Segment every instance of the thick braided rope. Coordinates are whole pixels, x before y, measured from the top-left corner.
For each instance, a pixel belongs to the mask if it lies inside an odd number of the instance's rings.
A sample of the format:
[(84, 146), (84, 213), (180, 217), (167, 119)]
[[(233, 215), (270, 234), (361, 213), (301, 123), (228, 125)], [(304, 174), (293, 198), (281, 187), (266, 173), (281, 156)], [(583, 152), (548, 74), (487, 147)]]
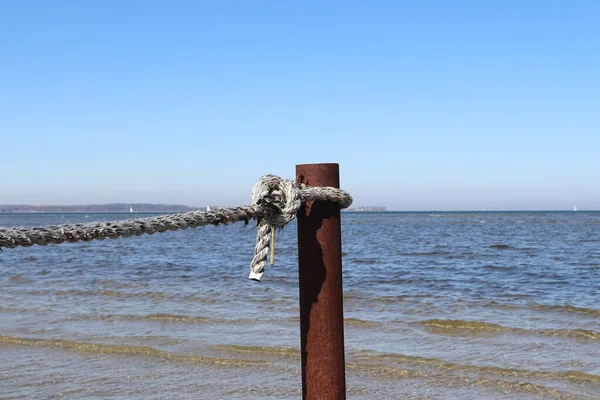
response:
[(302, 203), (315, 200), (337, 202), (341, 208), (348, 208), (352, 203), (352, 198), (348, 193), (339, 189), (330, 187), (312, 187), (297, 184), (293, 181), (283, 179), (273, 175), (265, 175), (254, 185), (252, 198), (253, 204), (259, 206), (265, 213), (263, 219), (259, 219), (258, 230), (254, 255), (251, 265), (249, 279), (260, 281), (264, 273), (264, 268), (266, 264), (270, 239), (270, 228), (281, 228), (294, 219)]
[(303, 202), (316, 200), (336, 202), (344, 209), (352, 204), (352, 197), (341, 189), (326, 187), (309, 187), (272, 175), (265, 175), (254, 185), (251, 205), (220, 209), (208, 212), (199, 211), (111, 222), (95, 222), (83, 224), (71, 224), (34, 228), (0, 228), (0, 252), (3, 248), (28, 247), (35, 244), (44, 245), (96, 240), (112, 239), (184, 229), (210, 225), (219, 225), (254, 219), (258, 221), (258, 229), (257, 240), (251, 266), (250, 278), (259, 281), (262, 277), (268, 252), (270, 228), (281, 228), (292, 220)]
[(36, 244), (38, 245), (59, 244), (66, 242), (71, 243), (82, 241), (103, 240), (107, 238), (114, 239), (121, 237), (139, 236), (143, 234), (153, 234), (157, 232), (164, 232), (210, 225), (226, 224), (241, 221), (247, 222), (251, 219), (257, 219), (262, 213), (259, 207), (246, 205), (234, 208), (217, 210), (209, 212), (198, 211), (152, 217), (109, 222), (94, 222), (83, 224), (70, 224), (33, 228), (0, 228), (0, 248), (14, 248), (20, 246), (29, 247)]

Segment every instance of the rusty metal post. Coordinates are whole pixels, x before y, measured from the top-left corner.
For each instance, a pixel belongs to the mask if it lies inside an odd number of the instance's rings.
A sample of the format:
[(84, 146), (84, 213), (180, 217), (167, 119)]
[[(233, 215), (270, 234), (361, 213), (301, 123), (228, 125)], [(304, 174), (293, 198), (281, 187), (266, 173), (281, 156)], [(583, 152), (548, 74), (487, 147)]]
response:
[[(303, 205), (297, 215), (298, 239), (299, 279), (302, 377), (303, 400), (338, 400), (345, 399), (345, 372), (343, 312), (340, 205), (327, 202), (315, 201)], [(329, 186), (339, 188), (339, 164), (306, 164), (296, 166), (296, 178), (298, 183), (304, 183), (311, 186)]]

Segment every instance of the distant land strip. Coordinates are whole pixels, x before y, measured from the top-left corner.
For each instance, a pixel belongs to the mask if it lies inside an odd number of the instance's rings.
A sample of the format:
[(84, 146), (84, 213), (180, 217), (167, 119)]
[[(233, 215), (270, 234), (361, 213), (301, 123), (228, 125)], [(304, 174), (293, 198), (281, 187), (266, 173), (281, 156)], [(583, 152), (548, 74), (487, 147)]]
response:
[[(32, 205), (17, 204), (11, 205), (0, 205), (0, 213), (58, 213), (63, 212), (67, 213), (88, 212), (113, 212), (117, 213), (122, 212), (182, 212), (195, 211), (200, 209), (204, 210), (207, 207), (192, 207), (183, 205), (167, 204), (131, 203), (113, 203), (111, 204), (72, 205), (40, 205), (36, 206)], [(216, 209), (221, 207), (211, 205), (210, 209)]]
[[(109, 204), (73, 205), (34, 205), (16, 204), (0, 205), (0, 213), (85, 213), (96, 212), (101, 213), (142, 212), (184, 212), (201, 210), (205, 210), (207, 206), (201, 207), (196, 207), (173, 204), (128, 203), (113, 203)], [(376, 206), (362, 206), (354, 208), (341, 210), (348, 212), (378, 212), (387, 211), (386, 207)], [(216, 205), (209, 205), (210, 209), (218, 209), (224, 207)]]
[(352, 208), (343, 210), (341, 211), (350, 212), (380, 212), (387, 211), (386, 207), (378, 206), (362, 206), (360, 207)]

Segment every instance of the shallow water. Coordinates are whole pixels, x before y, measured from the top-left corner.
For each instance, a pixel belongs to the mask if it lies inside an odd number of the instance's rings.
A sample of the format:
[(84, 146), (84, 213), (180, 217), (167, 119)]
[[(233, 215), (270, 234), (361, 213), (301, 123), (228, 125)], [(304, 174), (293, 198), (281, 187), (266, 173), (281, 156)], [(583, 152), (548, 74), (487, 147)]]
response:
[[(415, 399), (600, 399), (600, 212), (494, 213), (342, 213), (345, 329), (348, 398), (358, 399), (410, 398)], [(6, 249), (0, 255), (0, 397), (5, 398), (250, 399), (288, 399), (301, 397), (296, 238), (296, 226), (289, 226), (277, 235), (276, 265), (267, 269), (262, 284), (247, 279), (256, 234), (252, 227), (238, 224), (123, 239), (43, 247)], [(31, 226), (129, 218), (128, 214), (0, 214), (0, 226)]]

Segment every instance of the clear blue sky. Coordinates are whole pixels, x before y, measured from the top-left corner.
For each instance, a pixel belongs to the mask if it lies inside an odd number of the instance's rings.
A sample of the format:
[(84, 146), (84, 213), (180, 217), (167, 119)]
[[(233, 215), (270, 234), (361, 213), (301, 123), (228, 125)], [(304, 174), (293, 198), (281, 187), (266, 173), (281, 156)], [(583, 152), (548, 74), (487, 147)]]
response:
[(166, 202), (192, 205), (249, 203), (251, 186), (262, 174), (271, 173), (293, 178), (296, 163), (337, 162), (341, 164), (342, 186), (353, 194), (356, 205), (382, 205), (399, 210), (534, 209), (600, 209), (600, 1), (460, 1), (114, 1), (48, 1), (6, 0), (0, 2), (0, 203), (67, 204), (118, 202)]

